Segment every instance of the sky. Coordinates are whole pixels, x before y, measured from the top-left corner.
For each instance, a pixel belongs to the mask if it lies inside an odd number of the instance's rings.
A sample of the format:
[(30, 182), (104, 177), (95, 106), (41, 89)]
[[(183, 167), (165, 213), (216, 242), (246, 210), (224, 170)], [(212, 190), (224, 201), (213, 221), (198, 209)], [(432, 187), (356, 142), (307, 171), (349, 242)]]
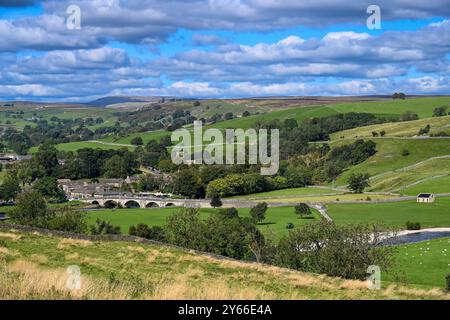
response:
[[(450, 0), (317, 0), (40, 0), (0, 0), (0, 100), (17, 100), (83, 102), (106, 96), (128, 95), (137, 96), (173, 96), (191, 98), (227, 98), (277, 96), (334, 96), (391, 94), (395, 92), (410, 94), (450, 94)], [(368, 23), (377, 17), (367, 8), (375, 3), (380, 11), (379, 26)]]

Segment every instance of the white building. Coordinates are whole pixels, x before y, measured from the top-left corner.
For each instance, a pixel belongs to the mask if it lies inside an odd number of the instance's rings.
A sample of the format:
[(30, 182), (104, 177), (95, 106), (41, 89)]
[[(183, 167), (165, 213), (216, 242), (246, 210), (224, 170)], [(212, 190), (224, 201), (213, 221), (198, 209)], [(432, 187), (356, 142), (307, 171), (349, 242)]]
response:
[(434, 194), (428, 193), (422, 193), (417, 196), (417, 202), (420, 203), (431, 203), (435, 202), (435, 198)]

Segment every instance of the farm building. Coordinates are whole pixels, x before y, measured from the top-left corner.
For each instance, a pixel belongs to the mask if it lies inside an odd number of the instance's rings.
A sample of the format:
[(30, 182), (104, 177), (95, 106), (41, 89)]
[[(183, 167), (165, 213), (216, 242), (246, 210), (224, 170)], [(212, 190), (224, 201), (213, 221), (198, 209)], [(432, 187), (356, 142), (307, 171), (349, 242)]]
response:
[(422, 193), (417, 196), (417, 202), (422, 203), (433, 203), (435, 201), (435, 197), (434, 194), (426, 193)]

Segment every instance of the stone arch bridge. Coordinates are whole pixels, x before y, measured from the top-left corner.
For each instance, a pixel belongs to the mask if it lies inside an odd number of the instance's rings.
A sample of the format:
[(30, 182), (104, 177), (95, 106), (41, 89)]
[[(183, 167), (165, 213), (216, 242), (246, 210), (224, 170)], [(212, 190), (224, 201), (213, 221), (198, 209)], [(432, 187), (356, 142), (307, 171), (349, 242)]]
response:
[[(203, 208), (211, 208), (210, 201), (209, 199), (179, 199), (165, 198), (149, 197), (127, 196), (123, 196), (95, 197), (78, 199), (79, 201), (90, 204), (108, 208), (115, 208), (119, 207), (128, 208), (147, 208), (170, 207), (180, 207)], [(234, 200), (222, 200), (223, 208), (232, 207), (250, 207), (255, 205), (256, 203), (252, 201)]]

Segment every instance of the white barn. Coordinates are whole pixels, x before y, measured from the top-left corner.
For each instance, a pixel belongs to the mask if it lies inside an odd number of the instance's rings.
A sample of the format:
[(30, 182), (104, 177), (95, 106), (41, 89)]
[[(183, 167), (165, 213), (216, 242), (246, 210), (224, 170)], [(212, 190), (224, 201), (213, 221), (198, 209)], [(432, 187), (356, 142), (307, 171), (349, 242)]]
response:
[(417, 202), (420, 203), (431, 203), (435, 202), (435, 198), (434, 194), (428, 193), (422, 193), (417, 196)]

